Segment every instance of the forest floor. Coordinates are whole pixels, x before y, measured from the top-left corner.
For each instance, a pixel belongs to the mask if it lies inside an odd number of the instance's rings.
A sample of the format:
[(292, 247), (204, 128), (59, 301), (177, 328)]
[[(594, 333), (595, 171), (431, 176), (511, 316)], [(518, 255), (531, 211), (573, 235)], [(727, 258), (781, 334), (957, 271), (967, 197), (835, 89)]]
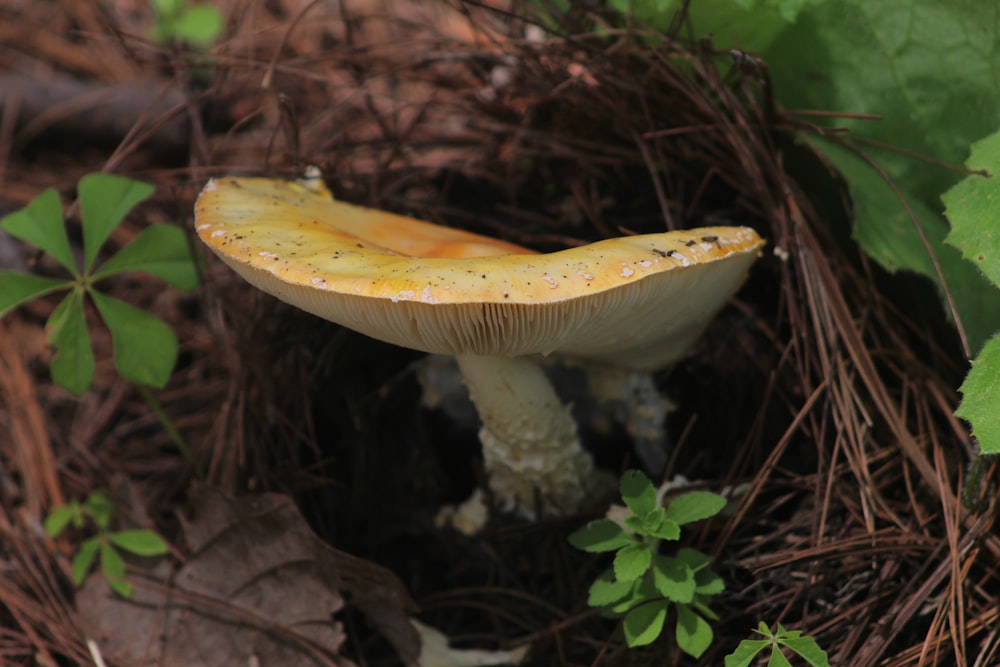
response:
[[(20, 307), (0, 321), (0, 664), (60, 665), (233, 664), (389, 665), (415, 661), (421, 649), (410, 616), (445, 633), (457, 647), (500, 650), (528, 647), (524, 665), (718, 665), (761, 621), (812, 634), (837, 666), (990, 665), (1000, 664), (1000, 545), (989, 491), (963, 505), (962, 486), (973, 448), (966, 426), (952, 416), (964, 367), (927, 286), (871, 267), (849, 239), (849, 216), (838, 182), (797, 138), (813, 128), (770, 104), (765, 68), (679, 34), (657, 46), (617, 31), (561, 37), (519, 17), (520, 8), (387, 1), (219, 0), (226, 28), (207, 52), (156, 45), (148, 37), (154, 19), (145, 1), (8, 0), (0, 12), (0, 216), (19, 209), (50, 186), (69, 204), (82, 175), (105, 170), (154, 184), (156, 192), (110, 237), (113, 250), (153, 222), (183, 225), (203, 262), (200, 289), (184, 294), (141, 272), (108, 282), (109, 293), (166, 319), (181, 340), (179, 362), (167, 387), (151, 393), (194, 453), (198, 470), (184, 458), (140, 391), (115, 373), (109, 334), (89, 312), (97, 368), (94, 388), (77, 398), (51, 382), (44, 324), (58, 301), (45, 298)], [(421, 405), (422, 355), (368, 339), (266, 298), (201, 249), (192, 228), (194, 199), (209, 177), (234, 174), (295, 178), (316, 164), (338, 198), (552, 250), (628, 233), (717, 224), (753, 225), (769, 243), (747, 282), (685, 359), (654, 378), (674, 407), (666, 422), (672, 443), (659, 481), (684, 476), (701, 489), (742, 488), (729, 511), (684, 533), (683, 543), (710, 553), (727, 589), (713, 603), (715, 641), (699, 661), (681, 654), (669, 635), (646, 649), (627, 649), (617, 622), (586, 607), (587, 589), (609, 559), (573, 549), (566, 536), (608, 508), (598, 502), (571, 516), (525, 521), (494, 510), (484, 531), (471, 537), (434, 523), (438, 510), (485, 485), (475, 425)], [(112, 496), (117, 528), (152, 527), (172, 544), (170, 557), (129, 561), (134, 599), (117, 598), (95, 570), (79, 590), (72, 583), (70, 560), (86, 529), (50, 539), (41, 528), (48, 511), (98, 489)], [(616, 475), (638, 465), (628, 437), (620, 430), (584, 434), (601, 466)], [(0, 270), (51, 271), (34, 249), (2, 236)], [(66, 207), (73, 242), (81, 239), (76, 211)]]

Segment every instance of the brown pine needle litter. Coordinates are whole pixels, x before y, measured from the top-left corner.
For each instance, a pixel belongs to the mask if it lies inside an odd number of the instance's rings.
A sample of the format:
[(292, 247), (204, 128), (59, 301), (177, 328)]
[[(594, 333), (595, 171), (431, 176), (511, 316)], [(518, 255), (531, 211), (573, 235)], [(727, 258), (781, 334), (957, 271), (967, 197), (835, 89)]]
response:
[[(964, 365), (958, 340), (944, 324), (934, 295), (908, 276), (886, 276), (860, 254), (849, 235), (849, 209), (835, 178), (808, 149), (809, 134), (820, 131), (798, 116), (776, 108), (765, 62), (720, 52), (678, 20), (673, 36), (652, 36), (612, 29), (595, 13), (567, 18), (562, 29), (528, 20), (529, 6), (415, 1), (221, 0), (225, 34), (208, 53), (153, 45), (145, 36), (153, 19), (147, 4), (11, 0), (0, 9), (0, 214), (23, 206), (45, 186), (71, 199), (75, 181), (88, 171), (113, 170), (157, 185), (155, 200), (141, 208), (111, 240), (117, 248), (149, 221), (190, 225), (194, 195), (209, 176), (246, 173), (293, 177), (318, 164), (339, 198), (491, 234), (545, 251), (616, 235), (736, 223), (755, 227), (770, 243), (765, 255), (689, 359), (657, 377), (663, 393), (678, 405), (669, 419), (674, 447), (665, 477), (681, 474), (717, 491), (725, 484), (746, 484), (734, 512), (693, 530), (690, 543), (716, 556), (715, 568), (728, 583), (716, 609), (715, 643), (697, 664), (715, 665), (761, 620), (810, 633), (843, 666), (960, 665), (986, 667), (1000, 663), (1000, 542), (995, 524), (995, 496), (987, 490), (974, 509), (958, 500), (972, 448), (967, 429), (951, 415)], [(420, 607), (420, 618), (467, 646), (506, 648), (531, 641), (528, 665), (696, 664), (667, 642), (627, 651), (612, 621), (601, 619), (584, 604), (589, 583), (607, 564), (566, 544), (566, 535), (605, 508), (596, 506), (588, 514), (528, 524), (499, 516), (480, 537), (464, 538), (432, 525), (437, 507), (464, 499), (478, 482), (476, 433), (421, 407), (413, 366), (420, 355), (388, 347), (296, 312), (256, 293), (215, 261), (206, 261), (203, 288), (193, 296), (166, 289), (142, 274), (113, 283), (111, 293), (164, 318), (177, 330), (183, 353), (169, 388), (156, 393), (173, 422), (201, 458), (210, 484), (228, 493), (275, 491), (290, 494), (321, 537), (335, 547), (393, 570)], [(0, 664), (94, 664), (74, 601), (68, 565), (75, 538), (52, 542), (40, 528), (46, 512), (65, 498), (81, 498), (93, 489), (122, 489), (119, 522), (143, 524), (147, 516), (170, 541), (190, 511), (187, 493), (193, 475), (134, 388), (117, 377), (110, 363), (110, 339), (96, 332), (96, 388), (77, 401), (50, 383), (41, 328), (55, 301), (23, 306), (0, 324)], [(396, 665), (397, 657), (349, 605), (338, 617), (348, 634), (344, 655), (360, 665)], [(615, 471), (636, 465), (623, 438), (601, 444), (599, 462)], [(0, 269), (34, 262), (33, 251), (0, 239)], [(569, 36), (570, 19), (594, 30)]]

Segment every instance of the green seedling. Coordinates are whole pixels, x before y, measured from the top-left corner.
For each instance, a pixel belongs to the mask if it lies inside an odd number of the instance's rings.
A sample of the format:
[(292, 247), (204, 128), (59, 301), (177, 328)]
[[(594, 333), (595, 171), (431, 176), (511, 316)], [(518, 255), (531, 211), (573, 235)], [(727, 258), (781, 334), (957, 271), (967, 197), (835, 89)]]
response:
[(47, 320), (48, 341), (57, 351), (51, 365), (52, 380), (75, 395), (81, 395), (89, 389), (94, 379), (94, 357), (85, 316), (85, 301), (89, 298), (112, 335), (114, 363), (121, 375), (141, 387), (163, 387), (169, 378), (177, 358), (178, 342), (171, 328), (160, 319), (97, 290), (95, 284), (104, 279), (129, 271), (145, 271), (182, 290), (192, 290), (199, 284), (196, 269), (186, 236), (180, 227), (156, 223), (143, 230), (133, 241), (95, 268), (99, 251), (113, 231), (132, 208), (149, 197), (155, 189), (150, 185), (114, 175), (91, 174), (82, 178), (78, 185), (83, 242), (82, 263), (74, 257), (63, 218), (59, 196), (54, 189), (46, 189), (26, 207), (0, 219), (0, 228), (49, 254), (72, 275), (68, 280), (11, 271), (0, 271), (0, 318), (23, 303), (57, 291), (69, 291)]
[(97, 534), (81, 543), (72, 560), (72, 574), (75, 585), (80, 587), (99, 555), (99, 566), (110, 588), (123, 597), (129, 598), (135, 589), (125, 576), (125, 562), (120, 550), (140, 556), (158, 556), (168, 553), (168, 544), (152, 530), (140, 529), (110, 531), (113, 514), (113, 507), (110, 498), (103, 492), (95, 491), (82, 503), (75, 501), (54, 509), (46, 519), (44, 525), (47, 534), (55, 539), (70, 525), (79, 530), (85, 529), (91, 525), (96, 528)]
[(569, 536), (571, 545), (588, 552), (615, 552), (613, 566), (599, 575), (589, 590), (588, 603), (610, 617), (621, 617), (626, 643), (631, 647), (646, 645), (657, 639), (663, 631), (669, 612), (673, 609), (675, 620), (675, 639), (680, 650), (696, 658), (702, 655), (714, 637), (708, 621), (718, 619), (708, 605), (712, 598), (724, 590), (724, 581), (708, 567), (711, 557), (693, 548), (680, 548), (673, 556), (660, 553), (662, 542), (679, 540), (682, 526), (719, 514), (727, 502), (724, 497), (709, 492), (697, 491), (681, 495), (664, 507), (656, 489), (641, 471), (626, 471), (621, 479), (620, 490), (626, 506), (619, 517), (596, 520)]
[(191, 4), (186, 0), (152, 0), (151, 4), (155, 12), (156, 22), (151, 32), (152, 39), (161, 44), (168, 44), (176, 40), (185, 42), (199, 49), (206, 49), (212, 45), (221, 33), (224, 26), (224, 18), (216, 7), (206, 4)]
[(765, 639), (744, 639), (732, 654), (725, 656), (724, 667), (750, 667), (759, 653), (770, 647), (768, 667), (792, 667), (791, 663), (782, 652), (782, 648), (786, 648), (802, 659), (812, 667), (829, 667), (828, 655), (811, 636), (803, 636), (801, 631), (788, 631), (779, 623), (774, 634), (764, 622), (760, 622), (758, 628), (754, 631)]

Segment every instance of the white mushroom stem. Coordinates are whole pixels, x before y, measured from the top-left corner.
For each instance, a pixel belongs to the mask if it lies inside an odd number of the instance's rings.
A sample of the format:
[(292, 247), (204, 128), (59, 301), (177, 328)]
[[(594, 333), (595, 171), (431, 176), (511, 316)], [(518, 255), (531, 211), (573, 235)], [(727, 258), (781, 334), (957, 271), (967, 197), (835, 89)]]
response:
[(527, 357), (490, 357), (465, 355), (456, 357), (463, 377), (483, 424), (479, 434), (483, 449), (484, 464), (492, 490), (497, 499), (526, 516), (533, 516), (536, 497), (544, 514), (560, 514), (573, 511), (579, 507), (593, 483), (594, 466), (590, 454), (583, 449), (578, 438), (576, 425), (567, 407), (563, 405), (543, 371)]

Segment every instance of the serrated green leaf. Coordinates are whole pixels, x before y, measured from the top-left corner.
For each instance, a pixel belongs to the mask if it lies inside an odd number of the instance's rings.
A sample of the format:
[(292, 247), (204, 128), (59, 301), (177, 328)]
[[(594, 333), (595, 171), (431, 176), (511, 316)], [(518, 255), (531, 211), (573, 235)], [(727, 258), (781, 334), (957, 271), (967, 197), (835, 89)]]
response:
[(613, 568), (616, 579), (623, 581), (630, 581), (638, 579), (645, 574), (649, 567), (652, 556), (649, 545), (642, 543), (628, 545), (622, 548), (616, 553), (613, 564)]
[(623, 500), (634, 515), (641, 517), (657, 508), (657, 496), (655, 488), (649, 479), (643, 472), (636, 470), (627, 470), (622, 476), (620, 482), (620, 492)]
[(86, 323), (81, 293), (74, 290), (57, 306), (47, 322), (48, 342), (57, 352), (51, 364), (50, 370), (53, 380), (72, 394), (79, 396), (86, 392), (92, 384), (94, 375), (94, 359)]
[(796, 638), (779, 639), (778, 643), (788, 648), (804, 660), (812, 667), (829, 667), (829, 659), (826, 651), (821, 648), (812, 636), (801, 636)]
[(653, 583), (660, 594), (672, 601), (685, 604), (693, 601), (695, 592), (695, 575), (686, 564), (678, 558), (668, 557), (657, 554), (653, 556)]
[(26, 207), (5, 216), (0, 221), (0, 227), (16, 238), (36, 246), (50, 255), (74, 275), (78, 274), (65, 227), (59, 195), (54, 189), (48, 188), (31, 201)]
[(623, 522), (625, 526), (638, 534), (653, 537), (661, 537), (656, 533), (660, 532), (664, 522), (665, 514), (665, 509), (659, 506), (654, 509), (639, 515), (632, 515), (625, 518)]
[(153, 556), (162, 555), (170, 551), (167, 543), (155, 532), (145, 529), (131, 529), (108, 534), (109, 541), (124, 550), (139, 556)]
[(632, 582), (632, 589), (628, 596), (624, 597), (620, 602), (614, 603), (602, 609), (603, 612), (613, 617), (622, 616), (638, 605), (661, 598), (652, 583), (645, 578), (641, 578)]
[(60, 506), (52, 510), (46, 518), (44, 522), (44, 528), (46, 532), (50, 537), (55, 538), (59, 536), (70, 522), (76, 517), (80, 510), (79, 506), (73, 502), (69, 504)]
[(663, 628), (669, 603), (664, 600), (657, 600), (637, 606), (626, 614), (623, 624), (623, 629), (628, 647), (634, 647), (648, 645), (658, 638)]
[(965, 163), (969, 169), (987, 171), (989, 176), (977, 174), (969, 176), (941, 196), (945, 206), (945, 214), (951, 225), (951, 231), (946, 238), (946, 242), (960, 249), (964, 258), (972, 262), (996, 285), (1000, 285), (1000, 204), (1000, 131), (972, 144), (970, 158)]
[(681, 532), (680, 525), (672, 519), (667, 517), (665, 511), (661, 522), (653, 529), (647, 531), (648, 536), (664, 540), (675, 541), (679, 539)]
[(4, 317), (9, 312), (20, 305), (54, 291), (61, 289), (69, 289), (73, 282), (17, 272), (9, 271), (0, 271), (0, 318)]
[(698, 571), (695, 575), (696, 586), (695, 590), (699, 595), (710, 597), (722, 593), (725, 589), (725, 581), (716, 573), (710, 570), (705, 569)]
[(955, 414), (971, 424), (972, 432), (979, 441), (981, 452), (987, 454), (1000, 454), (1000, 335), (988, 342), (977, 358), (973, 359), (971, 370), (961, 386), (962, 400)]
[(173, 28), (176, 36), (196, 46), (206, 47), (216, 40), (221, 33), (224, 26), (224, 19), (221, 13), (214, 7), (205, 4), (193, 6), (179, 14), (173, 24)]
[(609, 568), (596, 578), (589, 590), (587, 604), (592, 607), (606, 607), (620, 602), (629, 597), (635, 587), (635, 581), (621, 581), (615, 580), (613, 570)]
[(608, 519), (601, 519), (592, 522), (572, 533), (568, 538), (569, 543), (573, 546), (584, 551), (594, 553), (612, 551), (637, 542), (636, 538), (630, 535), (617, 523)]
[(690, 567), (692, 571), (697, 572), (707, 567), (711, 562), (711, 557), (703, 552), (693, 548), (688, 547), (684, 547), (678, 550), (676, 556)]
[(155, 275), (178, 289), (189, 290), (196, 288), (198, 284), (198, 277), (194, 261), (186, 235), (180, 227), (163, 224), (155, 224), (145, 229), (131, 242), (98, 268), (92, 275), (92, 280), (96, 281), (121, 272), (130, 271), (142, 271)]
[(167, 383), (176, 361), (178, 350), (177, 339), (171, 328), (159, 318), (129, 305), (119, 300), (92, 290), (90, 294), (103, 320), (112, 334), (114, 360), (116, 367), (122, 376), (133, 383), (161, 388)]
[(724, 667), (749, 667), (753, 662), (755, 657), (763, 650), (773, 643), (767, 640), (754, 640), (746, 639), (741, 641), (734, 651), (724, 658)]
[(74, 583), (77, 587), (81, 586), (90, 568), (93, 563), (101, 545), (99, 538), (95, 537), (83, 542), (72, 560), (72, 574)]
[(84, 176), (78, 184), (78, 192), (84, 242), (85, 272), (89, 273), (100, 249), (111, 233), (121, 222), (130, 210), (153, 194), (155, 188), (148, 184), (112, 174), (95, 173)]
[(700, 657), (712, 642), (713, 632), (707, 621), (697, 614), (686, 605), (677, 605), (676, 639), (678, 647), (684, 652), (696, 658)]
[(684, 494), (674, 499), (666, 508), (666, 516), (681, 526), (708, 518), (717, 514), (725, 507), (726, 499), (719, 495), (705, 491), (696, 491)]

